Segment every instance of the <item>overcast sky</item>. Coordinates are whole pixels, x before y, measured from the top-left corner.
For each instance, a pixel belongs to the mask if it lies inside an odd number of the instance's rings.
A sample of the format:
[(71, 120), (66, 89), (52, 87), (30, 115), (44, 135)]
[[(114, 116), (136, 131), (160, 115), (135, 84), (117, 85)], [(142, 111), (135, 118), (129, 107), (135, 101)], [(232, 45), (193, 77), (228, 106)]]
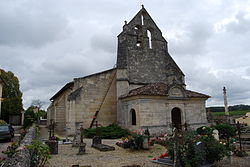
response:
[(68, 82), (72, 81), (75, 77), (80, 77), (112, 68), (116, 64), (117, 36), (121, 31), (125, 20), (130, 21), (141, 8), (142, 3), (160, 29), (168, 43), (170, 54), (185, 74), (187, 88), (196, 91), (212, 96), (207, 102), (207, 106), (223, 105), (223, 97), (222, 90), (223, 86), (227, 86), (229, 105), (238, 104), (250, 104), (250, 0), (150, 0), (144, 1), (132, 0), (20, 0), (0, 0), (0, 68), (14, 72), (19, 79), (23, 96), (24, 107), (28, 107), (32, 100), (39, 99), (47, 103), (44, 108), (49, 104), (49, 99)]

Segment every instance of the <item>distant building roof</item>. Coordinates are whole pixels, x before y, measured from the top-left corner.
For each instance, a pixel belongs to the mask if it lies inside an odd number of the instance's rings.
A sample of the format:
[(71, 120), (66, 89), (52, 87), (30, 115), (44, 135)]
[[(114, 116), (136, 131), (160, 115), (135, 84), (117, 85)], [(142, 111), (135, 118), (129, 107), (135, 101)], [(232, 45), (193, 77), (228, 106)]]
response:
[[(120, 98), (124, 98), (128, 97), (141, 95), (148, 96), (168, 96), (169, 85), (162, 83), (153, 83), (145, 86), (134, 89), (130, 91), (128, 92), (130, 93), (121, 96)], [(192, 98), (209, 98), (210, 96), (200, 93), (188, 90), (185, 90), (187, 97)]]

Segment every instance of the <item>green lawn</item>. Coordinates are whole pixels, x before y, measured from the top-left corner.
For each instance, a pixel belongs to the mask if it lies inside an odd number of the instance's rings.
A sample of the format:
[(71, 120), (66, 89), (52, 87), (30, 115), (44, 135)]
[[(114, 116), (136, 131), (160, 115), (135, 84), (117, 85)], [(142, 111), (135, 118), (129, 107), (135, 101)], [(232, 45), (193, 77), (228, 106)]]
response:
[[(248, 112), (250, 112), (250, 110), (238, 110), (236, 111), (229, 111), (229, 114), (232, 116), (239, 116), (244, 115)], [(225, 112), (212, 112), (210, 113), (214, 116), (221, 116), (225, 114)]]

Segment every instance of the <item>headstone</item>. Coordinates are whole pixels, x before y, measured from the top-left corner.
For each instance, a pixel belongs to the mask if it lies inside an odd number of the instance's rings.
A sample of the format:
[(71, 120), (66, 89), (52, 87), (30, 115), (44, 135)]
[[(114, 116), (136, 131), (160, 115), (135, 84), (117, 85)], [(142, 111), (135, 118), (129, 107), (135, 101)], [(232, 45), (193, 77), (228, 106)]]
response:
[(102, 140), (100, 136), (99, 135), (98, 128), (98, 124), (96, 120), (96, 136), (93, 137), (92, 142), (92, 147), (97, 149), (101, 151), (110, 151), (115, 150), (115, 147), (106, 145), (104, 144), (102, 144)]
[(101, 137), (97, 136), (94, 136), (92, 140), (92, 147), (93, 145), (102, 144), (102, 142)]
[(51, 154), (58, 154), (58, 141), (55, 140), (54, 132), (55, 130), (55, 126), (56, 126), (53, 120), (51, 120), (49, 127), (49, 140), (45, 142), (49, 147)]
[(218, 142), (219, 140), (219, 131), (215, 129), (214, 131), (213, 129), (213, 136)]
[(149, 141), (147, 137), (144, 137), (143, 144), (143, 149), (149, 149)]
[(83, 142), (83, 134), (84, 130), (82, 126), (81, 125), (80, 132), (80, 139), (79, 150), (78, 155), (81, 155), (85, 154), (86, 150), (85, 151), (86, 143)]
[[(205, 155), (205, 147), (204, 143), (200, 142), (197, 142), (195, 146), (195, 153), (198, 155)], [(208, 164), (206, 161), (205, 156), (201, 156), (203, 157), (202, 164), (199, 165), (204, 165)]]
[(51, 155), (52, 154), (58, 154), (58, 142), (55, 140), (49, 140), (45, 142), (49, 147)]
[(79, 146), (79, 150), (78, 155), (82, 155), (86, 153), (86, 148), (85, 150), (86, 146), (86, 143), (80, 143)]
[(76, 133), (74, 136), (72, 144), (72, 147), (78, 147), (80, 143), (80, 132), (78, 129)]

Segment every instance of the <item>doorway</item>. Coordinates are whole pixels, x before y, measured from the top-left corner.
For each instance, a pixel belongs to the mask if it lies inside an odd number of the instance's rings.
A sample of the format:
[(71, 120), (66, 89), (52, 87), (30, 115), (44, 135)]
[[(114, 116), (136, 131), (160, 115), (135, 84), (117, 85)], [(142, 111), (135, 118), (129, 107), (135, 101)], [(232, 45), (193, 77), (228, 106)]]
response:
[(173, 127), (178, 128), (176, 129), (181, 129), (181, 110), (178, 108), (176, 107), (172, 109), (171, 114), (171, 118)]

